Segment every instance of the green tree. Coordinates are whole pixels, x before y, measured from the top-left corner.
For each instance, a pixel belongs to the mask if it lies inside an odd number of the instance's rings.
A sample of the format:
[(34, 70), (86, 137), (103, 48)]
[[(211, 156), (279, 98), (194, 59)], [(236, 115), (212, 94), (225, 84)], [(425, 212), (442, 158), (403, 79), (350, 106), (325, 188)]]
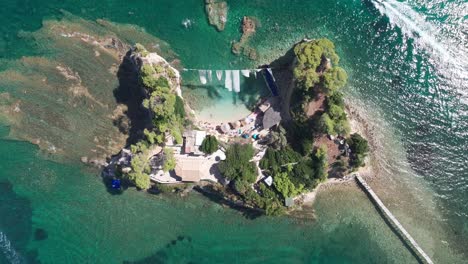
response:
[(212, 135), (207, 135), (203, 141), (200, 147), (200, 150), (205, 153), (207, 154), (211, 154), (218, 150), (218, 142), (216, 137)]
[(367, 140), (357, 133), (355, 133), (350, 136), (350, 138), (346, 140), (351, 150), (351, 153), (349, 163), (351, 167), (357, 168), (363, 166), (364, 166), (364, 162), (365, 158), (366, 157), (369, 150), (369, 148)]
[(150, 179), (148, 173), (150, 172), (150, 168), (148, 163), (145, 159), (142, 154), (138, 154), (133, 156), (131, 162), (131, 166), (132, 170), (128, 173), (127, 178), (127, 179), (131, 182), (139, 189), (148, 189), (150, 186)]
[(306, 189), (307, 188), (315, 187), (315, 177), (316, 173), (313, 167), (312, 161), (310, 159), (306, 159), (301, 161), (296, 165), (295, 165), (291, 173), (290, 174), (290, 178), (293, 183), (297, 186), (302, 183)]
[(339, 89), (345, 86), (348, 77), (346, 72), (342, 68), (338, 67), (333, 67), (325, 72), (323, 75), (323, 86), (325, 89), (325, 93), (329, 94), (333, 94), (335, 92)]
[(333, 66), (336, 65), (338, 65), (339, 61), (339, 58), (335, 51), (335, 46), (333, 42), (328, 39), (323, 38), (321, 39), (316, 40), (317, 45), (319, 45), (322, 49), (323, 51), (322, 56), (326, 57), (326, 58), (330, 59), (331, 62)]
[(184, 119), (186, 115), (184, 105), (184, 103), (181, 97), (177, 96), (176, 97), (175, 105), (175, 109), (174, 111), (176, 116), (177, 116), (182, 119)]
[(303, 191), (304, 187), (301, 183), (296, 187), (290, 179), (287, 172), (282, 172), (274, 175), (274, 180), (273, 184), (276, 189), (281, 193), (284, 198), (291, 197), (293, 197), (299, 194)]
[(323, 113), (319, 120), (319, 128), (321, 132), (331, 135), (335, 135), (334, 123), (333, 121), (327, 113)]
[(315, 166), (316, 178), (322, 181), (326, 180), (328, 177), (328, 163), (327, 150), (326, 146), (322, 146), (317, 149), (315, 154), (314, 157)]
[(345, 108), (344, 98), (343, 97), (343, 93), (342, 93), (338, 91), (326, 97), (326, 105), (328, 109), (331, 105), (335, 105), (338, 106), (343, 109)]
[(261, 169), (268, 170), (273, 173), (281, 170), (282, 166), (299, 161), (301, 158), (300, 154), (296, 152), (289, 147), (286, 147), (280, 150), (276, 150), (272, 148), (268, 148), (265, 153), (264, 157), (260, 161), (259, 165)]
[(275, 149), (281, 149), (289, 145), (286, 137), (286, 130), (281, 126), (279, 126), (277, 130), (275, 130), (270, 133), (270, 137), (268, 141), (268, 145)]
[(134, 47), (135, 52), (137, 52), (141, 54), (141, 56), (146, 57), (149, 53), (143, 45), (139, 43), (136, 43)]
[(243, 180), (247, 182), (252, 183), (256, 181), (257, 175), (257, 168), (254, 162), (249, 161), (253, 158), (254, 150), (252, 146), (248, 144), (241, 145), (237, 143), (228, 147), (226, 151), (226, 159), (220, 162), (218, 167), (223, 176), (230, 180)]
[(322, 78), (324, 83), (321, 86), (325, 86), (326, 90), (333, 88), (340, 88), (343, 84), (342, 83), (343, 77), (346, 82), (346, 76), (342, 74), (344, 72), (341, 68), (337, 67), (339, 60), (339, 58), (335, 51), (335, 46), (330, 40), (326, 39), (311, 40), (313, 41), (299, 43), (294, 47), (294, 51), (297, 61), (294, 71), (294, 75), (297, 81), (301, 84), (300, 87), (306, 90), (310, 90), (322, 81), (318, 72), (319, 67), (324, 63), (325, 59), (330, 59), (332, 65), (332, 69), (327, 70)]
[(351, 129), (348, 121), (345, 117), (335, 121), (334, 128), (335, 133), (339, 135), (345, 136), (348, 135)]
[(149, 64), (143, 64), (140, 70), (140, 78), (144, 86), (148, 88), (156, 88), (156, 81), (154, 68)]
[(366, 154), (369, 150), (369, 148), (367, 140), (363, 138), (360, 134), (356, 133), (353, 133), (347, 141), (348, 144), (352, 152), (353, 153), (362, 154)]
[(166, 172), (174, 169), (176, 165), (176, 159), (175, 161), (173, 150), (169, 148), (164, 148), (163, 153), (164, 151), (164, 158), (163, 171), (165, 171)]
[(334, 120), (340, 119), (344, 117), (346, 119), (344, 109), (337, 105), (332, 104), (332, 105), (329, 106), (327, 112), (330, 118)]
[(146, 138), (147, 141), (151, 144), (155, 144), (157, 139), (157, 134), (153, 131), (149, 131), (149, 130), (145, 128), (144, 130), (144, 134)]

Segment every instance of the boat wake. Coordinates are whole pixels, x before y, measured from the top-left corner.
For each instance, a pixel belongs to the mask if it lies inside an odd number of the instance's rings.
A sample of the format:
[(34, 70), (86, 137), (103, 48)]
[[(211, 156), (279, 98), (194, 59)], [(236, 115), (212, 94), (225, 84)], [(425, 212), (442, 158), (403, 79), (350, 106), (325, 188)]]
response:
[(182, 26), (186, 28), (187, 29), (191, 27), (192, 27), (193, 23), (193, 21), (187, 18), (185, 19), (181, 22)]
[(463, 47), (457, 50), (455, 45), (450, 45), (441, 41), (441, 40), (446, 38), (441, 36), (440, 30), (426, 19), (423, 15), (412, 9), (412, 7), (405, 3), (394, 0), (373, 0), (372, 2), (382, 15), (388, 16), (391, 24), (400, 28), (404, 34), (416, 40), (418, 44), (424, 46), (424, 48), (429, 49), (439, 56), (444, 62), (449, 63), (461, 70), (466, 72), (468, 68), (466, 64), (467, 59)]
[(0, 231), (0, 250), (6, 258), (11, 264), (16, 264), (25, 263), (23, 259), (19, 253), (15, 250), (11, 244), (11, 242), (4, 233)]

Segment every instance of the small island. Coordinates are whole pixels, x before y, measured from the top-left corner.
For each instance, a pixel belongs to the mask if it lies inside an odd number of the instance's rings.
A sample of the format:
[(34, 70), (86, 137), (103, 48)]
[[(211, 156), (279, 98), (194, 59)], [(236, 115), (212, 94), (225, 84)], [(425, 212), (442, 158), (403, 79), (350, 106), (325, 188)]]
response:
[(225, 1), (215, 0), (205, 0), (205, 12), (208, 18), (208, 20), (209, 24), (213, 26), (219, 31), (223, 31), (225, 27), (227, 20), (228, 7), (226, 2)]
[[(193, 189), (226, 205), (244, 208), (268, 215), (279, 215), (289, 212), (300, 205), (305, 195), (314, 191), (318, 185), (332, 178), (340, 179), (363, 166), (369, 149), (367, 141), (360, 135), (351, 131), (346, 112), (342, 89), (347, 83), (347, 74), (339, 65), (339, 59), (333, 43), (329, 39), (302, 40), (294, 46), (288, 56), (261, 68), (260, 72), (271, 92), (269, 96), (259, 99), (251, 113), (243, 119), (218, 124), (214, 124), (198, 120), (196, 114), (184, 100), (180, 86), (181, 80), (180, 73), (158, 54), (148, 52), (141, 44), (136, 44), (126, 56), (140, 76), (139, 92), (143, 98), (141, 108), (148, 121), (137, 142), (128, 146), (112, 158), (103, 172), (104, 178), (112, 180), (114, 188), (121, 188), (120, 184), (151, 192), (180, 192), (184, 194)], [(276, 82), (274, 75), (280, 77)]]

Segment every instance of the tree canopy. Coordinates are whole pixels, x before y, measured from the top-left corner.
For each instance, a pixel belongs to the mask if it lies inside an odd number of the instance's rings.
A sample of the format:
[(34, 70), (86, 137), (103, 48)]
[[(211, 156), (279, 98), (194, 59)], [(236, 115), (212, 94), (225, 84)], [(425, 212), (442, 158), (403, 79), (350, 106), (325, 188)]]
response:
[(323, 77), (323, 88), (325, 89), (325, 93), (329, 94), (333, 94), (333, 92), (337, 91), (341, 88), (345, 86), (348, 77), (347, 74), (344, 69), (341, 68), (336, 66), (324, 72)]
[(207, 135), (203, 141), (200, 147), (200, 150), (206, 154), (211, 154), (218, 150), (218, 143), (217, 138), (213, 135)]
[(299, 183), (297, 187), (290, 179), (287, 172), (282, 172), (274, 175), (274, 183), (273, 181), (274, 186), (278, 191), (284, 198), (293, 197), (301, 193), (304, 189), (304, 185)]
[(149, 188), (150, 186), (150, 179), (148, 174), (150, 170), (149, 164), (148, 164), (147, 160), (144, 159), (143, 155), (134, 155), (132, 158), (131, 162), (131, 166), (132, 170), (127, 176), (127, 178), (130, 182), (134, 183), (137, 188), (142, 189), (144, 190)]
[(174, 157), (174, 152), (172, 149), (168, 148), (164, 148), (164, 158), (163, 171), (165, 171), (166, 172), (174, 169), (176, 165), (176, 161)]
[(315, 162), (316, 178), (317, 178), (321, 181), (327, 180), (328, 176), (328, 165), (327, 154), (327, 150), (325, 146), (322, 146), (317, 149), (313, 159)]
[(369, 150), (369, 148), (367, 140), (365, 139), (360, 135), (356, 133), (353, 133), (347, 140), (347, 142), (351, 150), (350, 161), (350, 165), (355, 168), (359, 167), (364, 166), (364, 160)]
[(230, 180), (242, 180), (251, 183), (255, 182), (257, 175), (257, 168), (254, 162), (249, 161), (253, 158), (254, 152), (253, 148), (250, 144), (246, 144), (242, 145), (237, 143), (228, 147), (226, 151), (226, 159), (220, 162), (218, 167), (223, 176)]
[(272, 148), (268, 148), (265, 153), (264, 157), (260, 161), (259, 165), (261, 169), (268, 170), (273, 173), (281, 170), (281, 166), (291, 163), (297, 162), (301, 159), (301, 155), (293, 150), (289, 147), (286, 147), (280, 150), (276, 150)]
[(337, 66), (339, 62), (339, 58), (335, 51), (335, 46), (329, 39), (319, 39), (306, 42), (301, 42), (294, 47), (294, 52), (297, 59), (297, 64), (294, 69), (294, 75), (296, 79), (300, 84), (301, 88), (308, 91), (318, 84), (322, 87), (327, 94), (334, 92), (345, 85), (347, 80), (347, 74), (343, 69)]

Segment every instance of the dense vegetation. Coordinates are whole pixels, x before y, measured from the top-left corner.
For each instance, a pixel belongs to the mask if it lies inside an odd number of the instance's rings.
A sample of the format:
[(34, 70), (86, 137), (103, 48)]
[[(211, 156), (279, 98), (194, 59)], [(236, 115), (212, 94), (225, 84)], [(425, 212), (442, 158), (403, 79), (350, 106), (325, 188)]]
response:
[[(271, 132), (270, 137), (263, 142), (269, 146), (259, 165), (264, 174), (273, 176), (273, 186), (269, 187), (262, 183), (254, 185), (257, 191), (252, 193), (243, 183), (237, 183), (234, 188), (247, 200), (252, 200), (266, 208), (269, 200), (276, 205), (288, 197), (293, 197), (308, 189), (312, 189), (328, 178), (328, 174), (331, 169), (342, 173), (349, 169), (361, 166), (368, 150), (367, 143), (361, 136), (354, 134), (347, 140), (352, 153), (347, 167), (345, 163), (346, 158), (334, 160), (331, 168), (329, 166), (329, 159), (326, 146), (314, 147), (314, 140), (326, 134), (348, 136), (350, 132), (350, 128), (345, 111), (345, 105), (341, 89), (345, 86), (347, 79), (347, 73), (338, 66), (339, 59), (332, 42), (326, 39), (321, 39), (297, 44), (294, 49), (296, 60), (294, 71), (296, 90), (296, 105), (291, 105), (293, 122), (289, 123), (287, 130), (280, 128)], [(312, 117), (307, 117), (305, 107), (313, 100), (324, 95), (323, 111), (318, 111)]]
[[(184, 104), (181, 98), (177, 96), (171, 88), (171, 81), (175, 76), (173, 70), (164, 65), (146, 63), (141, 66), (140, 73), (140, 80), (142, 85), (145, 89), (147, 95), (143, 102), (143, 106), (150, 111), (152, 119), (152, 128), (143, 130), (144, 138), (135, 144), (130, 146), (133, 155), (131, 163), (131, 172), (124, 176), (132, 183), (136, 185), (139, 189), (145, 189), (149, 188), (150, 184), (149, 174), (150, 170), (149, 163), (150, 153), (153, 154), (150, 149), (154, 150), (155, 146), (163, 146), (167, 135), (171, 135), (176, 143), (182, 143), (182, 134), (185, 115)], [(166, 171), (174, 169), (175, 163), (172, 150), (165, 148), (163, 151), (164, 159), (163, 170)], [(136, 44), (134, 48), (134, 52), (139, 53), (143, 58), (149, 54), (142, 45)]]
[(249, 161), (254, 157), (254, 151), (253, 147), (249, 144), (240, 144), (236, 143), (228, 147), (226, 151), (226, 159), (220, 162), (218, 167), (223, 176), (229, 180), (239, 182), (254, 183), (257, 177), (257, 168), (254, 162)]
[(297, 60), (297, 64), (294, 69), (294, 75), (297, 83), (299, 83), (301, 88), (306, 91), (310, 91), (318, 88), (322, 92), (328, 95), (332, 94), (337, 91), (345, 85), (347, 80), (347, 74), (342, 68), (337, 66), (339, 62), (339, 58), (335, 51), (335, 46), (329, 39), (319, 39), (308, 42), (303, 42), (298, 44), (294, 47), (294, 51)]
[(326, 134), (333, 135), (341, 135), (345, 136), (349, 134), (350, 130), (349, 122), (348, 122), (344, 108), (345, 107), (342, 92), (336, 92), (326, 98), (325, 111), (320, 117), (318, 127), (321, 132)]
[(368, 142), (360, 135), (356, 133), (353, 133), (347, 141), (351, 151), (350, 160), (350, 165), (355, 168), (359, 167), (364, 166), (364, 160), (369, 150)]
[(211, 154), (218, 150), (218, 142), (216, 137), (212, 135), (207, 135), (203, 141), (200, 147), (200, 150), (206, 154)]
[[(346, 85), (347, 75), (345, 71), (338, 66), (339, 58), (335, 51), (334, 43), (326, 39), (319, 39), (297, 44), (294, 48), (294, 53), (296, 57), (296, 62), (294, 70), (294, 74), (296, 87), (295, 92), (295, 100), (292, 102), (291, 113), (294, 119), (288, 130), (295, 142), (292, 145), (304, 155), (308, 155), (312, 149), (314, 139), (326, 135), (348, 137), (351, 129), (345, 111), (345, 105), (341, 89)], [(347, 159), (334, 162), (333, 165), (337, 170), (342, 172), (348, 168), (352, 169), (362, 165), (367, 151), (360, 151), (359, 154), (353, 154), (350, 156), (348, 166), (343, 164)], [(318, 110), (309, 117), (305, 114), (310, 101), (325, 97), (324, 98), (323, 110)], [(302, 170), (310, 174), (311, 169), (316, 170), (321, 167), (307, 163), (300, 165)], [(320, 179), (326, 178), (324, 172), (315, 172), (323, 175), (317, 177)], [(319, 156), (327, 156), (321, 154), (322, 150), (318, 151)], [(352, 140), (347, 143), (354, 142), (355, 135)], [(362, 142), (366, 141), (361, 136)], [(352, 146), (351, 153), (353, 153)]]

